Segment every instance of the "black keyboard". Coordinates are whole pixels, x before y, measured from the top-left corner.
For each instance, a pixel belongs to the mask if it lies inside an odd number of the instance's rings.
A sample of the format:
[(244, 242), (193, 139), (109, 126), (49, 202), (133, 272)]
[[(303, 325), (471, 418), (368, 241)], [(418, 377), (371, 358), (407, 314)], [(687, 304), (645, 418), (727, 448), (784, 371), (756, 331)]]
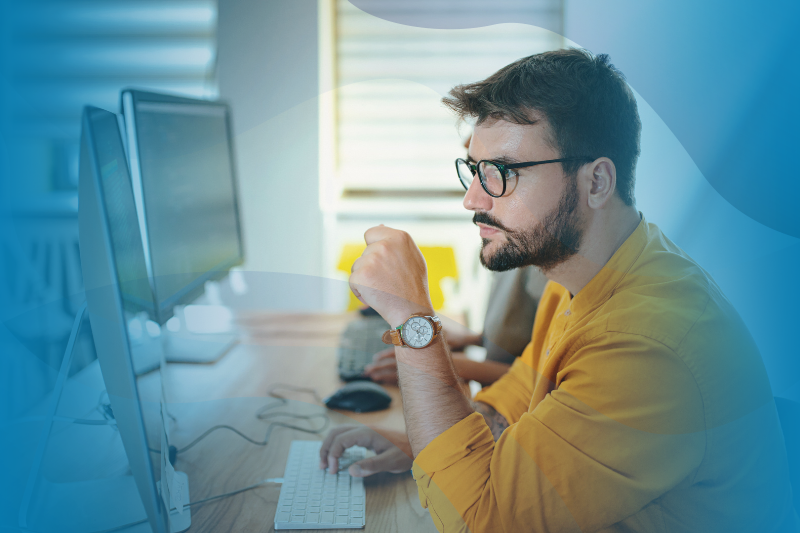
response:
[(367, 379), (362, 375), (364, 367), (372, 362), (374, 354), (392, 346), (382, 343), (382, 334), (391, 327), (379, 316), (372, 316), (358, 319), (351, 322), (342, 334), (338, 348), (339, 374), (344, 381), (349, 381), (361, 379)]

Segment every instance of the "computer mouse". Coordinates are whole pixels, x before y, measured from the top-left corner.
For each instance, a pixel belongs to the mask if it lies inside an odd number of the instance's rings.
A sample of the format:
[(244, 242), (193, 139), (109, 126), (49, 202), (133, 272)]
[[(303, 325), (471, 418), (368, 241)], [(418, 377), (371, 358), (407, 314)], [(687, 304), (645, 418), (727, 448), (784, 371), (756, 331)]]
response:
[(381, 410), (388, 408), (391, 402), (391, 396), (379, 385), (373, 382), (367, 381), (355, 381), (347, 384), (341, 388), (325, 400), (325, 404), (328, 408), (352, 411), (357, 413)]

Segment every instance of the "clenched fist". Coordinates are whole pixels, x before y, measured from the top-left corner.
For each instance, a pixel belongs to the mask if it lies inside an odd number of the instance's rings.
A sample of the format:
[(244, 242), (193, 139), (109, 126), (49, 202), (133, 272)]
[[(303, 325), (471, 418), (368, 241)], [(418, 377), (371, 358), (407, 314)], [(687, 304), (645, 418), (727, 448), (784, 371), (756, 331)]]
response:
[(369, 229), (365, 233), (366, 249), (353, 265), (349, 280), (350, 288), (360, 301), (376, 310), (392, 327), (396, 327), (404, 322), (411, 314), (419, 312), (432, 313), (433, 309), (429, 294), (426, 263), (418, 247), (406, 232), (380, 225)]

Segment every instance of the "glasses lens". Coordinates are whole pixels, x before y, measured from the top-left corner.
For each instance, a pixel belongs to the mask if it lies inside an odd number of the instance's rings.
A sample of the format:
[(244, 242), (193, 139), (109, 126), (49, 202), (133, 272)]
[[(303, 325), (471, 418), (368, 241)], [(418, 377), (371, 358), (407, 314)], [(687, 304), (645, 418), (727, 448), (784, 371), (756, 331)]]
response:
[(499, 196), (503, 194), (504, 181), (500, 169), (494, 164), (490, 162), (480, 162), (479, 171), (483, 177), (484, 185), (489, 193), (494, 196)]
[(456, 159), (456, 166), (459, 178), (464, 188), (468, 190), (474, 178), (473, 174), (468, 163), (462, 159)]

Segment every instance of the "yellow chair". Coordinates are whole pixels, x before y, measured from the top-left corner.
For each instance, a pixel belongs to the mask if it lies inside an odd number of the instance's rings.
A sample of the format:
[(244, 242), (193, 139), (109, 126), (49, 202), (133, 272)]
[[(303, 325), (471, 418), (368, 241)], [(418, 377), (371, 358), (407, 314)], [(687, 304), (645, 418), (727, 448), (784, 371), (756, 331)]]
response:
[[(444, 294), (441, 287), (441, 282), (446, 276), (458, 280), (458, 272), (453, 248), (448, 246), (419, 246), (421, 251), (426, 260), (428, 272), (428, 280), (431, 299), (434, 309), (438, 310), (444, 307)], [(366, 247), (366, 244), (345, 244), (336, 269), (349, 274), (353, 264), (363, 252)], [(348, 311), (357, 309), (363, 305), (350, 291), (348, 307)]]

